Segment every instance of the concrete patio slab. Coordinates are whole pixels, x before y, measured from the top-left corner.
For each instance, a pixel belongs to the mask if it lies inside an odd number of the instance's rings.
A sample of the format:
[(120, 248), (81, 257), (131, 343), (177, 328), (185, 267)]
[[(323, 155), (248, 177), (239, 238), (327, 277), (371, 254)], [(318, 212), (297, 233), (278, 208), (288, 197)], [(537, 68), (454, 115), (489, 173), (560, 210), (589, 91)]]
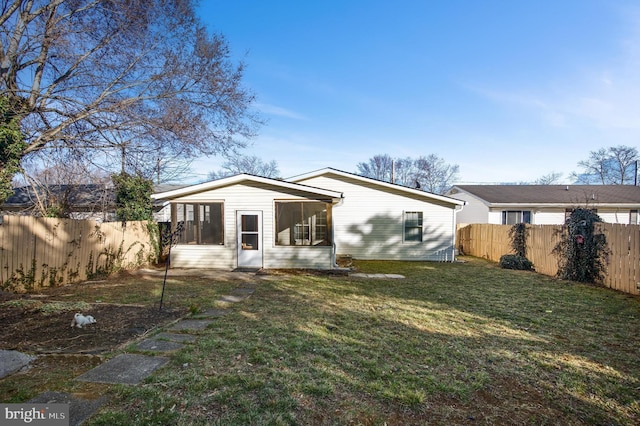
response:
[(133, 354), (122, 354), (100, 365), (78, 377), (76, 380), (91, 382), (117, 384), (138, 384), (147, 377), (154, 371), (168, 362), (170, 358), (160, 357), (156, 357)]
[(92, 415), (104, 404), (108, 401), (108, 396), (102, 396), (93, 400), (78, 398), (68, 393), (54, 392), (49, 391), (41, 394), (28, 401), (29, 403), (40, 404), (69, 404), (69, 426), (75, 426), (80, 425)]
[(0, 379), (20, 370), (28, 365), (32, 361), (37, 357), (30, 355), (17, 351), (9, 350), (0, 350)]

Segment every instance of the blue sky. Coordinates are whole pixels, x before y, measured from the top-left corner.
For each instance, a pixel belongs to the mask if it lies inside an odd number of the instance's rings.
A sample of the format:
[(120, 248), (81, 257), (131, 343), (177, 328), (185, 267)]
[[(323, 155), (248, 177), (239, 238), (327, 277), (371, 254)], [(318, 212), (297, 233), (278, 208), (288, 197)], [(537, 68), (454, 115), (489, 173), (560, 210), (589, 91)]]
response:
[[(317, 1), (201, 0), (199, 14), (210, 30), (226, 36), (235, 57), (247, 63), (245, 83), (257, 95), (256, 107), (267, 122), (246, 152), (267, 161), (276, 160), (284, 178), (326, 167), (355, 172), (358, 164), (378, 154), (412, 158), (435, 154), (460, 167), (459, 183), (532, 181), (553, 171), (569, 175), (592, 150), (618, 145), (640, 146), (640, 3), (620, 0), (388, 1)], [(223, 160), (212, 158), (194, 162), (195, 179), (204, 179), (208, 171), (218, 169)]]

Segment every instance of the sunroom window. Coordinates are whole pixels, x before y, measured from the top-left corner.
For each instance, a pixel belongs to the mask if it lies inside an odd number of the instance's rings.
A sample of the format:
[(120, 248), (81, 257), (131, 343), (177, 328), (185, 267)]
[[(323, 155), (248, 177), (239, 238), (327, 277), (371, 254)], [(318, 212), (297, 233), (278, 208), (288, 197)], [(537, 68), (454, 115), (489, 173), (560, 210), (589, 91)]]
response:
[(178, 242), (180, 244), (224, 245), (223, 204), (224, 203), (177, 203), (173, 205), (172, 218), (173, 223), (184, 222), (183, 230), (179, 237)]
[(328, 219), (331, 204), (322, 202), (277, 201), (275, 204), (276, 212), (276, 218), (275, 222), (276, 230), (276, 245), (285, 246), (323, 246), (330, 245), (330, 222)]

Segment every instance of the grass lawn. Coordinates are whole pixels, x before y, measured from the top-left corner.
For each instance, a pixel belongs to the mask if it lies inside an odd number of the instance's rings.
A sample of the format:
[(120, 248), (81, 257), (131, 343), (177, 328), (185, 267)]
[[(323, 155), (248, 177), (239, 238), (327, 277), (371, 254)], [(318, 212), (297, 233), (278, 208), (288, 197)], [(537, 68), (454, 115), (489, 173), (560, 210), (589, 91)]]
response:
[[(252, 298), (233, 306), (231, 314), (218, 318), (194, 343), (174, 354), (169, 364), (138, 386), (112, 386), (111, 402), (86, 424), (98, 425), (133, 424), (257, 424), (363, 424), (367, 425), (444, 424), (555, 424), (640, 425), (640, 299), (606, 289), (551, 279), (534, 273), (500, 269), (496, 264), (469, 257), (464, 263), (355, 262), (360, 272), (403, 274), (406, 279), (381, 279), (311, 275), (272, 275), (259, 282)], [(208, 305), (202, 282), (196, 281), (192, 293), (187, 286), (180, 290), (186, 307)], [(180, 303), (180, 296), (173, 295), (171, 303)], [(116, 289), (108, 296), (117, 301)]]

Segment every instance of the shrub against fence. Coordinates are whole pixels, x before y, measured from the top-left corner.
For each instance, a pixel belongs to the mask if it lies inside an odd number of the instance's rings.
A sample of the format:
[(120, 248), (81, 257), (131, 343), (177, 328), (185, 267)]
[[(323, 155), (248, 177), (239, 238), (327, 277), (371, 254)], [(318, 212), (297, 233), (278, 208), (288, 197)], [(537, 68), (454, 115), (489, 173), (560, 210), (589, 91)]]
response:
[[(596, 223), (596, 230), (605, 234), (609, 251), (606, 260), (607, 269), (603, 281), (605, 286), (631, 294), (640, 294), (640, 225), (629, 225), (605, 223)], [(467, 255), (485, 258), (497, 262), (503, 254), (513, 253), (509, 236), (510, 225), (478, 224), (462, 224), (458, 226), (457, 239), (457, 245), (461, 252)], [(527, 238), (526, 248), (527, 257), (533, 264), (536, 272), (551, 276), (556, 276), (558, 271), (558, 259), (552, 253), (553, 249), (561, 239), (563, 229), (562, 225), (528, 225), (529, 232)]]
[(151, 262), (157, 255), (157, 238), (147, 222), (127, 222), (125, 227), (119, 222), (98, 223), (90, 220), (82, 220), (39, 218), (27, 216), (4, 216), (0, 230), (0, 288), (16, 291), (29, 291), (43, 287), (60, 285), (89, 279), (121, 269), (130, 269)]

